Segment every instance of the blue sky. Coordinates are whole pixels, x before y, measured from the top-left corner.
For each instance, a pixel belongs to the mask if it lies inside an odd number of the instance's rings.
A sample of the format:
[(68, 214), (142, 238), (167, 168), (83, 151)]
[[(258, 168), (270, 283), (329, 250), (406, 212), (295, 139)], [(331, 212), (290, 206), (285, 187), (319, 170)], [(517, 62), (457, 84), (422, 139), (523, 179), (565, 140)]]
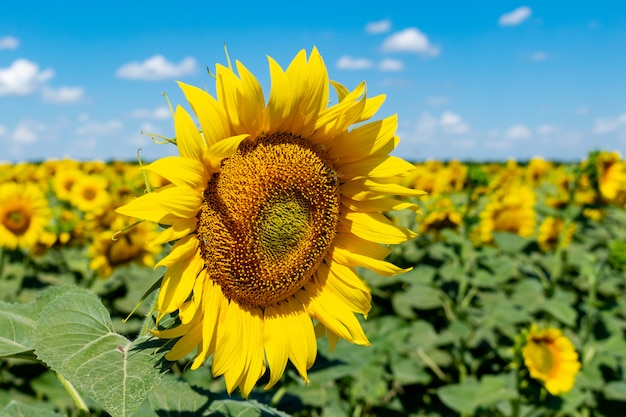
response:
[(225, 61), (223, 45), (227, 45), (231, 58), (241, 60), (258, 78), (268, 94), (267, 54), (286, 67), (298, 50), (319, 48), (332, 79), (352, 88), (365, 79), (369, 95), (386, 94), (387, 99), (378, 117), (398, 113), (400, 144), (395, 153), (411, 160), (439, 159), (484, 160), (526, 159), (535, 156), (559, 160), (580, 160), (593, 149), (616, 150), (626, 156), (626, 9), (621, 1), (568, 2), (546, 1), (423, 2), (419, 1), (368, 2), (324, 0), (310, 3), (260, 2), (160, 2), (4, 2), (0, 16), (0, 160), (17, 161), (69, 157), (84, 160), (135, 159), (138, 147), (147, 161), (172, 152), (172, 148), (155, 145), (142, 131), (173, 136), (173, 128), (163, 91), (174, 104), (185, 104), (175, 80), (209, 88), (214, 93), (214, 83), (205, 70)]

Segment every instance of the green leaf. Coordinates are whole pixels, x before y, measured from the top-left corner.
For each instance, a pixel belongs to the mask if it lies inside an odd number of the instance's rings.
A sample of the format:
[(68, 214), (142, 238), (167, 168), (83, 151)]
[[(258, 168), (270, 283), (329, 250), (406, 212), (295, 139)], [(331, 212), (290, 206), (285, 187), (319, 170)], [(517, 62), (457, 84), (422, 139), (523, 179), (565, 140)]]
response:
[(164, 378), (156, 389), (150, 394), (149, 399), (150, 404), (160, 417), (181, 417), (187, 415), (202, 416), (207, 409), (212, 398), (207, 395), (201, 394), (202, 390), (198, 388), (194, 388), (188, 383), (170, 378)]
[(0, 357), (4, 357), (22, 354), (32, 351), (31, 343), (31, 339), (35, 326), (36, 320), (38, 313), (35, 309), (34, 303), (25, 304), (15, 303), (8, 303), (0, 301)]
[(409, 287), (406, 291), (393, 293), (392, 302), (394, 309), (401, 317), (408, 318), (414, 318), (416, 315), (413, 309), (424, 310), (439, 308), (442, 304), (439, 290), (438, 290), (426, 285), (414, 284)]
[(73, 384), (78, 389), (95, 400), (114, 417), (123, 417), (130, 416), (158, 384), (161, 380), (164, 367), (161, 354), (155, 354), (155, 346), (150, 344), (150, 339), (141, 337), (132, 342), (115, 332), (108, 312), (96, 296), (85, 290), (61, 295), (53, 299), (42, 312), (37, 322), (37, 330), (33, 341), (36, 355), (51, 368)]
[(480, 382), (470, 379), (461, 384), (453, 384), (441, 387), (437, 391), (438, 396), (445, 405), (458, 412), (464, 414), (473, 414), (478, 408), (487, 406), (502, 400), (509, 400), (516, 397), (516, 393), (513, 389), (506, 387), (506, 381), (500, 377), (487, 375)]
[(214, 400), (211, 404), (206, 415), (213, 415), (239, 417), (289, 417), (288, 415), (280, 411), (260, 403), (255, 400), (248, 400), (225, 399), (221, 400)]
[(516, 234), (508, 232), (493, 232), (493, 238), (498, 248), (507, 253), (514, 254), (521, 252), (530, 242), (528, 239), (523, 238)]
[(0, 411), (0, 417), (64, 417), (66, 415), (55, 412), (44, 406), (23, 403), (16, 401), (12, 401), (1, 410)]
[(626, 382), (622, 381), (611, 381), (606, 384), (604, 388), (604, 394), (607, 399), (612, 400), (622, 401), (626, 401)]

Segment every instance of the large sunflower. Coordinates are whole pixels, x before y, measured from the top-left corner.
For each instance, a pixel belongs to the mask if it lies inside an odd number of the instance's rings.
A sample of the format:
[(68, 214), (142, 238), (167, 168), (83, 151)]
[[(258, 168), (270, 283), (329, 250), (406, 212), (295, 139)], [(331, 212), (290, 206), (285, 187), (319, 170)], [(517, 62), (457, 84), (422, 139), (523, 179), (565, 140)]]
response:
[(578, 356), (572, 343), (559, 329), (553, 328), (540, 329), (534, 324), (526, 336), (526, 343), (522, 350), (525, 365), (529, 371), (531, 377), (541, 381), (551, 395), (558, 395), (569, 392), (573, 388), (576, 375), (580, 369), (580, 364)]
[(34, 247), (50, 219), (50, 212), (47, 199), (38, 186), (32, 183), (19, 184), (15, 182), (8, 182), (0, 185), (0, 247), (29, 249)]
[[(412, 231), (394, 225), (381, 212), (402, 209), (419, 210), (416, 205), (391, 198), (387, 195), (419, 196), (422, 192), (396, 185), (395, 177), (407, 174), (413, 165), (388, 153), (398, 144), (396, 116), (364, 124), (360, 123), (372, 117), (384, 101), (384, 96), (367, 98), (364, 82), (352, 91), (329, 79), (323, 60), (315, 48), (307, 61), (305, 50), (298, 53), (286, 71), (269, 57), (271, 87), (267, 104), (258, 80), (238, 61), (236, 65), (239, 76), (230, 66), (216, 65), (216, 98), (199, 88), (179, 83), (200, 124), (199, 130), (188, 112), (178, 105), (174, 117), (176, 143), (180, 156), (163, 157), (144, 168), (170, 180), (172, 184), (143, 195), (118, 209), (119, 213), (170, 226), (154, 242), (159, 243), (176, 241), (169, 255), (156, 265), (167, 267), (157, 300), (158, 317), (177, 311), (180, 322), (175, 328), (153, 331), (161, 338), (179, 338), (166, 357), (177, 361), (197, 349), (191, 368), (197, 368), (212, 355), (212, 371), (215, 376), (224, 375), (228, 393), (238, 387), (246, 397), (269, 365), (268, 389), (280, 380), (289, 359), (305, 381), (317, 354), (316, 337), (327, 334), (333, 347), (339, 337), (362, 346), (369, 343), (354, 313), (366, 315), (370, 308), (370, 292), (354, 270), (359, 265), (389, 276), (405, 271), (383, 260), (389, 251), (385, 245), (401, 243), (416, 236)], [(338, 103), (328, 106), (330, 84), (337, 91)]]

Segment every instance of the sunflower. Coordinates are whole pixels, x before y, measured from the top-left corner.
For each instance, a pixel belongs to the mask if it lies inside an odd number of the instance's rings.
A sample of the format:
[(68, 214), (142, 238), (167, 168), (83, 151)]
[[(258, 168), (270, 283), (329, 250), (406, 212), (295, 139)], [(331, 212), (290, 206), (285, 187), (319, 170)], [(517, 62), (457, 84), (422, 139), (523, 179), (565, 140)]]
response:
[(100, 214), (109, 204), (111, 200), (107, 189), (109, 184), (107, 179), (101, 176), (93, 175), (82, 175), (73, 185), (71, 189), (70, 202), (77, 208), (85, 213), (96, 214)]
[(525, 365), (529, 372), (531, 377), (540, 381), (552, 395), (560, 395), (568, 392), (573, 388), (576, 375), (580, 369), (580, 364), (577, 353), (572, 343), (559, 329), (553, 328), (540, 329), (534, 324), (526, 336), (526, 343), (522, 350)]
[(156, 257), (161, 251), (161, 245), (149, 245), (145, 243), (157, 236), (157, 227), (152, 223), (143, 222), (121, 233), (116, 237), (114, 231), (127, 229), (130, 225), (126, 217), (117, 216), (113, 221), (110, 230), (105, 230), (94, 237), (93, 242), (89, 249), (90, 267), (102, 278), (109, 278), (117, 267), (134, 263), (151, 267), (156, 263)]
[(31, 183), (20, 184), (13, 182), (8, 182), (0, 185), (0, 247), (5, 247), (11, 249), (21, 248), (26, 249), (32, 248), (38, 241), (40, 235), (44, 230), (49, 221), (50, 213), (48, 201), (39, 187)]
[(565, 223), (563, 219), (551, 216), (548, 216), (540, 223), (537, 234), (537, 242), (543, 251), (549, 251), (556, 248), (562, 235), (561, 247), (566, 248), (572, 242), (573, 236), (576, 230), (576, 223), (569, 223), (565, 232), (563, 232)]
[(462, 216), (455, 204), (449, 197), (443, 197), (430, 203), (425, 210), (426, 213), (420, 223), (418, 231), (422, 234), (431, 234), (438, 239), (442, 237), (441, 233), (444, 229), (448, 229), (456, 231), (459, 230), (463, 222)]
[(67, 161), (64, 163), (57, 166), (57, 171), (52, 179), (52, 187), (57, 197), (62, 200), (69, 201), (72, 194), (72, 186), (81, 178), (85, 175), (73, 164), (70, 163), (74, 161)]
[(512, 183), (497, 192), (493, 193), (490, 200), (480, 214), (480, 221), (476, 232), (478, 240), (483, 243), (488, 243), (492, 241), (493, 236), (493, 232), (508, 232), (517, 234), (523, 237), (529, 237), (533, 235), (535, 231), (536, 221), (536, 215), (535, 208), (536, 198), (534, 190), (531, 187), (514, 183)]
[[(174, 328), (153, 330), (156, 336), (169, 339), (178, 338), (165, 358), (178, 361), (196, 350), (191, 369), (197, 368), (212, 356), (213, 376), (223, 375), (228, 393), (238, 387), (246, 398), (269, 366), (269, 388), (278, 382), (289, 360), (306, 382), (317, 351), (316, 337), (327, 335), (333, 348), (339, 337), (359, 345), (370, 345), (355, 314), (367, 315), (370, 308), (370, 291), (355, 272), (355, 267), (366, 267), (381, 274), (392, 275), (406, 271), (383, 260), (389, 252), (387, 245), (411, 240), (416, 233), (393, 224), (382, 212), (403, 209), (418, 211), (418, 206), (387, 195), (418, 196), (424, 193), (397, 185), (398, 176), (407, 175), (414, 165), (388, 154), (397, 144), (397, 116), (363, 124), (381, 107), (385, 96), (367, 98), (365, 82), (352, 91), (328, 78), (326, 67), (315, 47), (307, 60), (305, 51), (300, 51), (285, 71), (269, 57), (271, 87), (267, 104), (258, 80), (237, 60), (237, 73), (229, 66), (216, 65), (216, 98), (199, 88), (179, 83), (202, 129), (198, 129), (189, 113), (179, 105), (174, 113), (175, 140), (180, 156), (164, 157), (143, 168), (167, 178), (171, 184), (137, 198), (118, 209), (119, 213), (169, 226), (153, 243), (175, 242), (170, 253), (156, 265), (166, 267), (157, 300), (157, 321), (166, 314), (178, 312), (179, 324)], [(337, 91), (338, 103), (328, 106), (330, 84)]]

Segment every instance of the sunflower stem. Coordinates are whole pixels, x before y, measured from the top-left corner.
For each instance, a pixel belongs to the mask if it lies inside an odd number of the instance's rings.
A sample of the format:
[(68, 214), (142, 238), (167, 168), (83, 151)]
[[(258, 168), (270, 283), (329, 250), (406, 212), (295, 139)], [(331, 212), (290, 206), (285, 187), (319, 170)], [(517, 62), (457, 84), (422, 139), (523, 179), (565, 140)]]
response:
[(87, 405), (79, 393), (74, 386), (59, 373), (55, 371), (55, 374), (61, 383), (69, 394), (77, 408), (79, 412), (79, 416), (83, 417), (89, 417), (90, 413), (89, 409)]

